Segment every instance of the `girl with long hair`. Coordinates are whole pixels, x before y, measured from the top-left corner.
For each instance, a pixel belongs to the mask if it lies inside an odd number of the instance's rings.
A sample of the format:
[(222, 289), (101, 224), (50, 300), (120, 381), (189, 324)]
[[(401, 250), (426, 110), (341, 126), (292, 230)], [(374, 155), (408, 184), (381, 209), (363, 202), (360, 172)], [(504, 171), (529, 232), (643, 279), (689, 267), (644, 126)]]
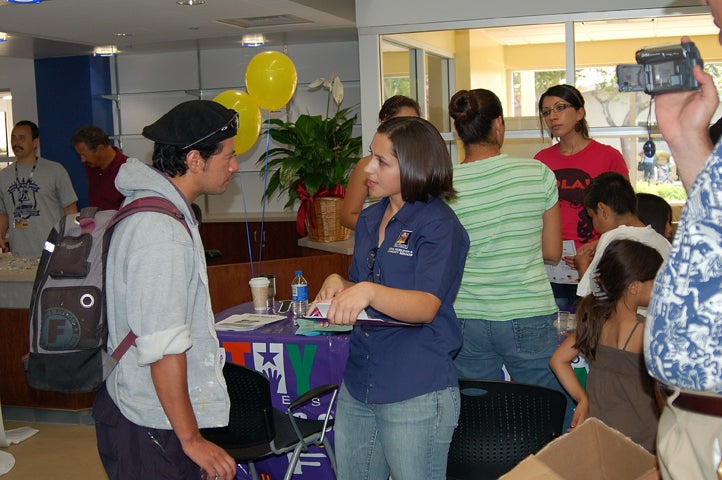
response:
[[(615, 240), (608, 245), (598, 265), (592, 294), (583, 298), (578, 307), (576, 331), (568, 336), (552, 356), (550, 365), (560, 382), (577, 404), (571, 427), (577, 426), (589, 416), (597, 417), (605, 423), (627, 435), (650, 451), (654, 452), (659, 412), (653, 391), (653, 381), (646, 371), (643, 354), (644, 317), (637, 314), (637, 307), (647, 307), (656, 274), (662, 263), (662, 256), (653, 248), (634, 240)], [(569, 363), (581, 353), (590, 365), (585, 392)]]

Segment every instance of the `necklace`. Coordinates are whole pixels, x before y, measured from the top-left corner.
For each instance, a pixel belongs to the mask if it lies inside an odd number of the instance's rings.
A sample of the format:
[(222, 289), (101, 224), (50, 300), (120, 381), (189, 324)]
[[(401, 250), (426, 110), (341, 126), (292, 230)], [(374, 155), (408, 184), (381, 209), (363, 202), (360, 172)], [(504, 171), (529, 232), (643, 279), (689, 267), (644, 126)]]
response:
[(28, 193), (30, 185), (30, 182), (33, 177), (37, 164), (37, 158), (33, 163), (31, 171), (28, 177), (23, 184), (20, 180), (18, 173), (18, 166), (16, 161), (14, 167), (16, 180), (16, 184), (18, 189), (19, 194), (19, 202), (23, 203), (28, 201)]

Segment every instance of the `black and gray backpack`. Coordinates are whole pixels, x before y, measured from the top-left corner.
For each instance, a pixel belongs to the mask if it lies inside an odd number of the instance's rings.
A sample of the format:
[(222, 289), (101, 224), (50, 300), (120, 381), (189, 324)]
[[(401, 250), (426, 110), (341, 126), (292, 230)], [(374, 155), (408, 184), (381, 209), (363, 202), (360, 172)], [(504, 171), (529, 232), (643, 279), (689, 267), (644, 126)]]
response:
[(169, 200), (159, 197), (146, 197), (135, 200), (117, 210), (99, 210), (95, 207), (83, 208), (80, 213), (63, 216), (48, 236), (33, 286), (29, 316), (30, 351), (27, 359), (26, 376), (29, 386), (37, 389), (70, 393), (91, 392), (99, 389), (116, 364), (134, 342), (135, 336), (131, 331), (110, 356), (106, 350), (108, 332), (105, 297), (105, 268), (108, 248), (115, 225), (130, 215), (139, 212), (155, 212), (167, 214), (179, 220), (190, 232), (182, 214)]

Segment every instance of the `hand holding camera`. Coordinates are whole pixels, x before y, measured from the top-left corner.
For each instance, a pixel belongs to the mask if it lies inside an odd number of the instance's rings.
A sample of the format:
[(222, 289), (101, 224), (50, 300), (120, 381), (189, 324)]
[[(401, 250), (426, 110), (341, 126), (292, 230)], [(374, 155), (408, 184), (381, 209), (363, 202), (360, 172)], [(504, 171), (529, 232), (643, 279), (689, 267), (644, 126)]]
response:
[[(708, 131), (710, 123), (719, 102), (716, 88), (712, 77), (696, 64), (692, 68), (691, 74), (700, 87), (693, 90), (670, 90), (664, 94), (654, 96), (655, 107), (654, 109), (659, 129), (668, 145), (677, 165), (677, 172), (688, 193), (693, 182), (712, 150), (712, 145)], [(689, 43), (689, 37), (682, 37), (682, 45)]]

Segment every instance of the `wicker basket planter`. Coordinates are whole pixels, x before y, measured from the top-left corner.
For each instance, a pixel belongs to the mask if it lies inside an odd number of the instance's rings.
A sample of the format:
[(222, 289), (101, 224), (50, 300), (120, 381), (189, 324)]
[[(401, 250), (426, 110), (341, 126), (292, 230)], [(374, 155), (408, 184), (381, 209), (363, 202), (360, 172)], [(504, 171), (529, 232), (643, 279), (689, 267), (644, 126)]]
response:
[(313, 207), (306, 217), (306, 224), (308, 236), (311, 241), (322, 242), (329, 242), (340, 241), (348, 239), (350, 234), (350, 230), (341, 225), (340, 219), (341, 203), (343, 199), (336, 197), (318, 197), (313, 200)]

